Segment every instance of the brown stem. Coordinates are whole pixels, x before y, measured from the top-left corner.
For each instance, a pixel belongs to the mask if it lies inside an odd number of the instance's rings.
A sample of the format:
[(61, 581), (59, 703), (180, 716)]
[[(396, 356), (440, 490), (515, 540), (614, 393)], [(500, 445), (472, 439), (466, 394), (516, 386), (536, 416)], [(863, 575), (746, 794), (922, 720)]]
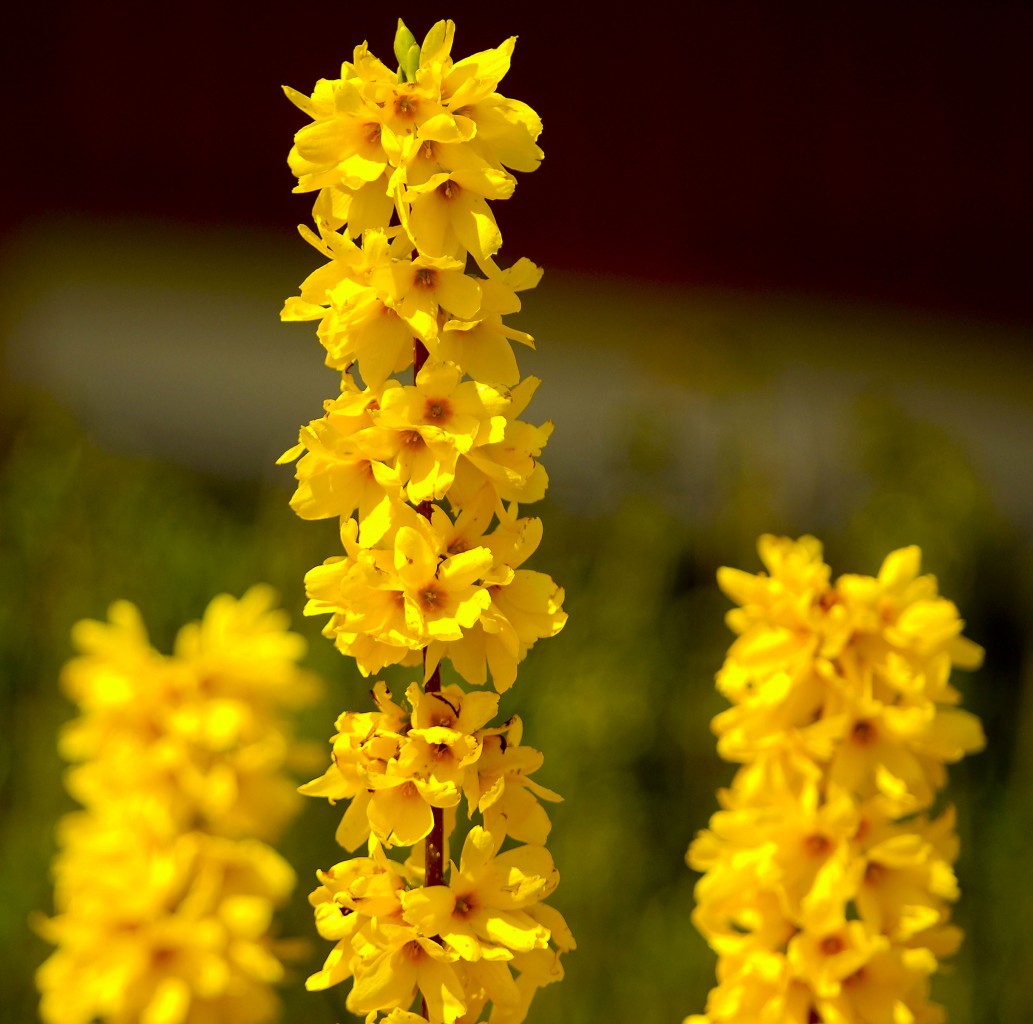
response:
[(414, 337), (413, 341), (414, 349), (413, 372), (414, 376), (414, 380), (425, 363), (429, 354), (427, 349), (420, 339)]
[(425, 855), (426, 865), (426, 886), (444, 885), (443, 859), (444, 829), (443, 812), (442, 808), (432, 808), (434, 822), (431, 832), (427, 838)]
[[(425, 886), (444, 885), (444, 812), (442, 808), (432, 807), (433, 822), (431, 831), (426, 839), (425, 856)], [(440, 669), (437, 667), (425, 686), (426, 693), (441, 692)]]
[[(432, 807), (433, 822), (431, 831), (426, 839), (425, 854), (425, 886), (441, 885), (444, 881), (444, 814), (442, 808)], [(414, 379), (427, 360), (428, 351), (419, 339), (414, 338)], [(426, 693), (441, 692), (440, 666), (437, 666), (423, 688)], [(417, 512), (429, 520), (432, 512), (432, 502), (424, 501), (417, 506)], [(426, 650), (424, 650), (424, 666), (426, 663)]]

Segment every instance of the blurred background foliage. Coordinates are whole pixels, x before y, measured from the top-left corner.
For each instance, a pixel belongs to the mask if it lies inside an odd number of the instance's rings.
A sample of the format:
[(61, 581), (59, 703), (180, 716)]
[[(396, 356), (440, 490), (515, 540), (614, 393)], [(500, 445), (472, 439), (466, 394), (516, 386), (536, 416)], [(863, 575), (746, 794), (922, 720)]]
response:
[[(989, 325), (746, 294), (705, 293), (558, 275), (529, 297), (519, 322), (540, 339), (521, 364), (545, 381), (530, 413), (558, 422), (545, 460), (553, 481), (547, 500), (525, 511), (543, 517), (546, 537), (532, 564), (567, 586), (568, 627), (534, 648), (501, 710), (525, 718), (525, 741), (546, 753), (540, 780), (562, 793), (550, 845), (564, 879), (554, 899), (579, 939), (564, 983), (541, 991), (532, 1010), (537, 1023), (677, 1019), (703, 1007), (715, 961), (690, 924), (694, 876), (683, 863), (685, 847), (715, 808), (714, 792), (733, 772), (716, 758), (708, 720), (723, 707), (712, 681), (730, 639), (714, 575), (722, 563), (757, 571), (754, 543), (760, 532), (819, 535), (835, 572), (875, 572), (888, 550), (914, 542), (988, 653), (984, 669), (958, 682), (988, 730), (988, 750), (951, 771), (951, 797), (960, 808), (963, 950), (936, 985), (956, 1024), (1025, 1021), (1033, 993), (1023, 949), (1033, 897), (1028, 881), (1031, 789), (1029, 681), (1033, 559), (1028, 460), (1030, 415), (1016, 377), (1030, 358)], [(48, 909), (54, 819), (69, 807), (55, 750), (55, 732), (73, 713), (56, 686), (72, 623), (125, 596), (142, 607), (155, 644), (166, 651), (179, 624), (199, 616), (214, 592), (240, 594), (257, 579), (276, 585), (297, 629), (311, 638), (308, 664), (330, 680), (326, 700), (297, 723), (300, 734), (324, 742), (339, 710), (366, 708), (368, 684), (303, 615), (303, 572), (337, 550), (333, 524), (301, 522), (288, 509), (291, 470), (271, 465), (334, 386), (313, 337), (276, 324), (274, 309), (306, 271), (288, 240), (252, 238), (192, 250), (189, 236), (163, 233), (160, 241), (106, 229), (84, 239), (94, 258), (73, 275), (59, 248), (31, 238), (11, 274), (0, 444), (0, 939), (6, 952), (0, 995), (5, 1020), (33, 1020), (32, 972), (48, 951), (26, 925), (31, 911)], [(300, 875), (296, 897), (280, 923), (283, 934), (313, 940), (285, 993), (287, 1021), (332, 1022), (345, 1018), (342, 990), (306, 995), (301, 980), (325, 952), (305, 900), (316, 870), (342, 858), (332, 839), (338, 812), (310, 800), (283, 847)], [(400, 695), (407, 673), (395, 669), (385, 675)], [(160, 313), (152, 333), (133, 311)], [(242, 315), (212, 319), (213, 303)], [(215, 289), (212, 267), (227, 269)]]
[[(579, 5), (450, 3), (460, 54), (521, 37), (504, 89), (544, 115), (546, 162), (499, 212), (506, 260), (526, 255), (548, 268), (516, 324), (537, 336), (539, 352), (520, 352), (521, 366), (544, 380), (528, 415), (557, 421), (545, 458), (552, 480), (547, 500), (525, 511), (543, 516), (546, 537), (532, 564), (567, 586), (568, 628), (532, 651), (502, 709), (525, 717), (527, 742), (546, 753), (540, 780), (562, 793), (550, 845), (564, 879), (554, 899), (580, 940), (564, 983), (541, 991), (531, 1011), (535, 1024), (679, 1019), (703, 1007), (715, 961), (690, 924), (693, 877), (682, 856), (733, 769), (717, 760), (708, 721), (722, 707), (712, 681), (730, 639), (713, 573), (722, 563), (756, 571), (759, 533), (818, 534), (834, 572), (875, 572), (888, 550), (915, 542), (987, 652), (986, 667), (957, 681), (988, 730), (988, 749), (950, 772), (960, 814), (963, 951), (935, 985), (955, 1024), (1026, 1024), (1033, 1001), (1026, 934), (1033, 907), (1028, 867), (1033, 820), (1033, 708), (1029, 705), (1033, 611), (1033, 416), (1029, 270), (1033, 6), (1023, 0), (961, 0), (924, 4), (644, 3), (615, 19)], [(56, 689), (72, 623), (123, 597), (138, 602), (160, 648), (220, 590), (238, 595), (258, 579), (274, 584), (310, 645), (309, 664), (330, 680), (326, 702), (304, 714), (298, 731), (323, 743), (339, 710), (364, 708), (368, 685), (302, 615), (304, 572), (337, 549), (332, 525), (300, 522), (289, 510), (290, 470), (272, 466), (335, 386), (309, 325), (280, 326), (275, 312), (317, 262), (291, 231), (308, 213), (283, 159), (302, 118), (278, 92), (282, 81), (306, 90), (365, 38), (383, 56), (399, 14), (419, 36), (435, 17), (422, 5), (350, 4), (298, 16), (274, 5), (185, 0), (174, 7), (56, 0), (11, 10), (9, 75), (20, 84), (8, 126), (22, 156), (0, 165), (10, 199), (0, 210), (0, 929), (0, 1020), (36, 1019), (32, 972), (48, 951), (26, 924), (31, 911), (48, 909), (54, 820), (72, 804), (63, 792), (54, 735), (73, 710)], [(300, 983), (324, 951), (303, 896), (335, 858), (336, 810), (311, 800), (285, 843), (300, 880), (282, 934), (312, 937), (311, 956), (285, 991), (286, 1020), (325, 1024), (345, 1019), (342, 991), (309, 996)]]

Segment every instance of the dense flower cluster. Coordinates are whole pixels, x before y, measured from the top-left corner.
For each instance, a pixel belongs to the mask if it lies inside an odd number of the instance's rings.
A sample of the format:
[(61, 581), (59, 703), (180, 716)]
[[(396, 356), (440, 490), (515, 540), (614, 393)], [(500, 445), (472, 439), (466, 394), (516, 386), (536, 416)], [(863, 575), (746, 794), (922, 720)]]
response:
[[(311, 896), (320, 935), (337, 943), (321, 971), (308, 980), (310, 989), (321, 989), (354, 976), (355, 982), (346, 1004), (354, 1014), (409, 1007), (419, 993), (429, 1021), (477, 1020), (487, 1001), (494, 1005), (490, 1020), (502, 1024), (521, 1022), (536, 988), (563, 977), (557, 953), (574, 945), (560, 913), (540, 902), (555, 889), (559, 876), (544, 844), (551, 825), (539, 801), (559, 798), (528, 776), (543, 763), (541, 753), (520, 744), (522, 726), (516, 717), (495, 728), (487, 725), (497, 710), (498, 695), (447, 686), (429, 693), (413, 682), (407, 692), (408, 711), (394, 702), (382, 681), (374, 689), (376, 712), (341, 714), (333, 742), (333, 761), (325, 774), (301, 789), (310, 795), (350, 800), (337, 832), (338, 842), (351, 851), (365, 844), (368, 856), (347, 860), (320, 874), (320, 885)], [(468, 815), (479, 814), (484, 824), (472, 826), (465, 839), (458, 868), (452, 863), (446, 884), (429, 882), (425, 851), (418, 846), (403, 863), (388, 858), (387, 849), (414, 847), (432, 834), (434, 808), (451, 811), (445, 833), (452, 834), (457, 808), (465, 798)], [(501, 852), (507, 836), (522, 844)]]
[[(309, 97), (287, 88), (288, 97), (313, 120), (298, 132), (288, 160), (303, 192), (316, 191), (313, 230), (300, 232), (327, 260), (283, 307), (283, 320), (316, 320), (328, 366), (341, 372), (340, 390), (280, 461), (296, 461), (298, 486), (290, 504), (303, 519), (339, 518), (343, 551), (307, 574), (308, 614), (329, 614), (324, 633), (369, 676), (393, 665), (422, 666), (422, 681), (408, 687), (404, 708), (380, 681), (373, 688), (374, 711), (340, 715), (327, 774), (302, 788), (309, 795), (349, 801), (336, 836), (349, 851), (366, 850), (323, 873), (312, 897), (319, 934), (337, 944), (308, 985), (317, 990), (353, 978), (347, 1009), (394, 1022), (476, 1022), (486, 1010), (495, 1024), (522, 1021), (535, 989), (562, 976), (558, 954), (574, 945), (560, 914), (542, 903), (559, 879), (544, 843), (550, 823), (538, 800), (559, 798), (529, 778), (543, 758), (522, 744), (519, 719), (489, 726), (528, 649), (564, 626), (563, 591), (545, 574), (523, 567), (542, 539), (541, 520), (519, 516), (519, 506), (542, 498), (548, 477), (538, 458), (552, 428), (520, 419), (539, 382), (521, 377), (512, 342), (533, 346), (533, 338), (503, 322), (520, 308), (519, 292), (536, 286), (542, 272), (525, 258), (502, 270), (494, 260), (502, 240), (488, 201), (509, 198), (516, 183), (511, 171), (534, 171), (543, 156), (536, 144), (542, 122), (527, 105), (497, 94), (516, 41), (453, 62), (453, 22), (441, 21), (419, 46), (401, 22), (395, 43), (398, 71), (391, 71), (361, 44), (335, 80), (320, 80)], [(449, 861), (448, 843), (464, 798), (471, 824), (457, 866)], [(441, 685), (443, 661), (473, 687), (491, 682), (494, 692)], [(405, 862), (387, 856), (394, 847), (411, 853)]]
[[(399, 53), (403, 67), (392, 73), (361, 45), (336, 81), (321, 80), (310, 98), (288, 89), (289, 97), (315, 120), (298, 132), (290, 161), (303, 190), (320, 189), (312, 212), (320, 235), (301, 231), (330, 261), (307, 278), (283, 310), (283, 319), (317, 319), (328, 365), (342, 371), (340, 395), (326, 402), (324, 416), (305, 427), (284, 460), (297, 459), (298, 487), (291, 504), (302, 518), (340, 518), (344, 553), (308, 574), (309, 612), (331, 614), (326, 633), (369, 675), (388, 665), (426, 663), (427, 678), (444, 657), (472, 684), (485, 684), (489, 670), (499, 692), (513, 684), (517, 665), (537, 639), (557, 633), (564, 621), (561, 590), (546, 575), (521, 568), (541, 539), (538, 520), (517, 517), (517, 505), (542, 498), (548, 477), (537, 459), (552, 429), (518, 419), (539, 384), (532, 376), (521, 380), (511, 341), (533, 345), (531, 337), (504, 324), (502, 317), (521, 308), (517, 293), (536, 285), (541, 270), (525, 259), (502, 271), (493, 260), (502, 239), (486, 200), (508, 198), (516, 182), (506, 167), (533, 171), (542, 155), (535, 142), (542, 125), (530, 108), (493, 91), (509, 64), (514, 42), (452, 63), (452, 22), (438, 22), (405, 71), (409, 50)], [(390, 376), (415, 368), (411, 385)], [(481, 273), (467, 273), (471, 254)]]
[(268, 933), (272, 914), (295, 887), (291, 866), (260, 839), (274, 840), (297, 807), (297, 796), (283, 769), (294, 751), (283, 722), (283, 709), (307, 703), (318, 690), (317, 680), (296, 666), (305, 646), (302, 637), (287, 631), (285, 613), (274, 610), (272, 589), (256, 585), (239, 600), (223, 594), (212, 601), (201, 621), (181, 628), (171, 657), (152, 648), (137, 608), (125, 601), (112, 605), (109, 622), (82, 621), (72, 634), (80, 654), (66, 664), (61, 682), (81, 713), (60, 736), (61, 753), (73, 764), (67, 775), (68, 789), (86, 809), (62, 818), (55, 864), (55, 916), (39, 923), (40, 931), (59, 947), (39, 969), (42, 1019), (49, 1024), (128, 1024), (136, 1020), (165, 1024), (199, 1024), (211, 1021), (257, 1024), (274, 1019), (279, 1005), (272, 988), (284, 970)]
[(932, 1024), (945, 1020), (942, 1008), (929, 1001), (929, 978), (960, 942), (960, 930), (948, 922), (958, 888), (953, 868), (958, 846), (950, 807), (934, 814), (933, 805), (946, 780), (945, 766), (982, 747), (984, 739), (978, 718), (956, 706), (961, 696), (948, 680), (952, 667), (978, 668), (983, 650), (960, 635), (963, 624), (953, 603), (939, 596), (935, 577), (920, 574), (920, 549), (907, 547), (888, 555), (877, 577), (843, 575), (833, 583), (818, 540), (764, 537), (758, 547), (769, 575), (721, 569), (720, 587), (739, 605), (726, 619), (737, 637), (717, 678), (718, 688), (733, 704), (712, 722), (722, 757), (741, 764), (710, 823), (689, 848), (688, 863), (704, 874), (697, 884), (694, 922), (719, 956), (718, 985), (710, 994), (705, 1015), (688, 1017), (686, 1024), (889, 1024)]

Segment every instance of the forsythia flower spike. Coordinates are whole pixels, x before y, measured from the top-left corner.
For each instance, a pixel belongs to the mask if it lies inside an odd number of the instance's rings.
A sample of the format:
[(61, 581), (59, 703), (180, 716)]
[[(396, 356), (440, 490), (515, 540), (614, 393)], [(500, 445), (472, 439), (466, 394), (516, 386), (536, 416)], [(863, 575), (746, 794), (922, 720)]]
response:
[(152, 649), (138, 610), (127, 601), (113, 604), (108, 622), (78, 622), (72, 635), (80, 654), (65, 665), (62, 685), (82, 713), (61, 734), (61, 753), (74, 764), (67, 776), (68, 788), (86, 809), (63, 817), (58, 832), (60, 851), (54, 863), (56, 916), (38, 923), (42, 935), (59, 947), (38, 970), (42, 1019), (48, 1024), (147, 1021), (175, 1024), (217, 1020), (241, 1024), (262, 1024), (277, 1017), (279, 1003), (270, 986), (282, 978), (283, 966), (268, 933), (273, 910), (285, 901), (296, 883), (291, 867), (262, 839), (275, 840), (299, 803), (283, 768), (292, 753), (281, 710), (309, 702), (319, 687), (316, 679), (296, 667), (305, 647), (302, 637), (286, 631), (286, 616), (273, 608), (272, 589), (256, 585), (238, 601), (224, 594), (211, 601), (202, 621), (181, 628), (171, 658)]
[[(350, 979), (347, 1008), (373, 1024), (451, 1024), (455, 1021), (520, 1024), (536, 989), (563, 977), (558, 955), (575, 945), (561, 914), (542, 903), (559, 881), (545, 842), (551, 825), (541, 802), (560, 798), (531, 778), (543, 756), (522, 743), (520, 719), (491, 724), (530, 647), (564, 627), (563, 592), (548, 575), (523, 567), (542, 539), (541, 520), (519, 515), (519, 506), (542, 498), (549, 479), (538, 459), (553, 427), (520, 419), (539, 382), (520, 373), (512, 343), (533, 347), (533, 338), (503, 321), (521, 308), (519, 293), (537, 285), (542, 270), (525, 258), (504, 269), (495, 262), (502, 240), (490, 203), (513, 195), (516, 171), (533, 171), (541, 161), (539, 117), (530, 108), (495, 91), (508, 68), (516, 39), (459, 61), (451, 59), (454, 24), (441, 20), (419, 45), (401, 21), (393, 45), (399, 70), (392, 72), (361, 44), (336, 80), (320, 79), (310, 96), (285, 88), (290, 100), (312, 120), (297, 132), (288, 160), (301, 192), (315, 192), (312, 229), (300, 233), (326, 260), (283, 307), (282, 319), (315, 321), (326, 364), (341, 373), (340, 389), (280, 461), (297, 463), (293, 508), (305, 519), (338, 518), (342, 550), (306, 574), (307, 614), (329, 615), (324, 634), (368, 676), (392, 665), (423, 667), (400, 702), (380, 680), (372, 688), (373, 710), (340, 714), (326, 772), (300, 789), (307, 795), (346, 802), (335, 837), (354, 856), (321, 873), (312, 897), (318, 933), (335, 945), (307, 987), (320, 990)], [(491, 683), (494, 692), (441, 684), (442, 662), (472, 687)], [(472, 823), (461, 843), (454, 834), (463, 810)], [(451, 839), (460, 845), (458, 868), (449, 857)]]
[(951, 905), (958, 896), (953, 808), (933, 812), (933, 805), (946, 780), (945, 765), (981, 749), (985, 741), (979, 719), (957, 707), (961, 696), (949, 682), (951, 668), (978, 668), (983, 650), (961, 635), (963, 624), (954, 605), (938, 595), (935, 577), (920, 575), (920, 550), (912, 546), (889, 554), (876, 577), (845, 575), (833, 582), (818, 540), (761, 537), (758, 550), (768, 573), (754, 575), (725, 567), (718, 572), (718, 584), (738, 606), (726, 615), (736, 638), (717, 677), (717, 686), (733, 705), (712, 721), (722, 757), (741, 764), (729, 789), (718, 793), (722, 807), (690, 846), (687, 862), (703, 874), (696, 887), (694, 922), (718, 955), (718, 986), (710, 993), (705, 1014), (687, 1017), (686, 1024), (857, 1024), (863, 1021), (928, 1024), (945, 1021), (944, 1009), (929, 1001), (929, 978), (960, 942), (961, 931), (950, 923)]

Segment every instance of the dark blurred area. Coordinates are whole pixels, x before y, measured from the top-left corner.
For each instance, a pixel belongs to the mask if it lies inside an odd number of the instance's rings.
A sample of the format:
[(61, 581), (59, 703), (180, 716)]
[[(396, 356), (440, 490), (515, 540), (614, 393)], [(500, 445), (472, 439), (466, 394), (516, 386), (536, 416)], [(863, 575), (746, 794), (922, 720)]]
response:
[(1, 216), (10, 228), (39, 214), (162, 218), (194, 223), (289, 228), (304, 216), (285, 163), (285, 141), (305, 120), (278, 92), (282, 82), (308, 92), (317, 77), (335, 77), (355, 42), (367, 38), (374, 53), (389, 59), (395, 16), (402, 15), (419, 39), (439, 16), (457, 20), (457, 55), (493, 46), (512, 33), (520, 37), (514, 65), (500, 91), (528, 102), (544, 115), (543, 172), (522, 178), (518, 194), (526, 212), (506, 225), (506, 247), (562, 269), (721, 286), (790, 289), (1028, 322), (1033, 314), (1029, 241), (1033, 227), (1032, 6), (1028, 2), (878, 3), (723, 2), (625, 5), (617, 16), (582, 5), (451, 3), (440, 6), (339, 3), (291, 9), (285, 5), (184, 2), (175, 4), (59, 3), (21, 4), (5, 15), (13, 96), (8, 129), (19, 157), (5, 162), (8, 197)]

